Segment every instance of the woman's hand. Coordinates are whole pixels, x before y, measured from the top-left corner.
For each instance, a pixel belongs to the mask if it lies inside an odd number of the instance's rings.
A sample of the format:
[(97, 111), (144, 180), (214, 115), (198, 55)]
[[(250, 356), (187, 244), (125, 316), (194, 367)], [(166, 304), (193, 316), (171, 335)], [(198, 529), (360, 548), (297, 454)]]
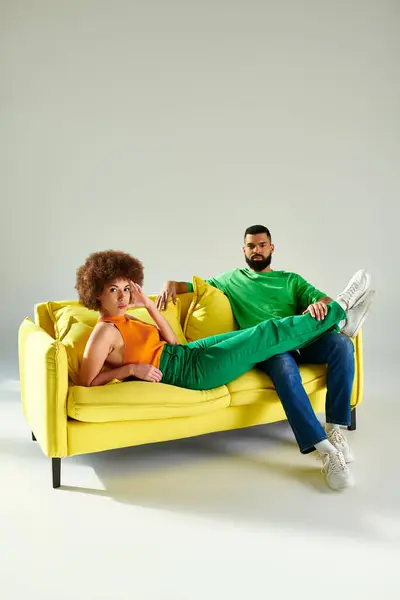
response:
[(160, 382), (162, 378), (162, 372), (157, 368), (152, 365), (146, 364), (131, 364), (131, 374), (135, 377), (144, 381), (153, 382)]
[(141, 288), (136, 282), (130, 281), (131, 302), (129, 307), (147, 307), (152, 304), (151, 300), (144, 294)]

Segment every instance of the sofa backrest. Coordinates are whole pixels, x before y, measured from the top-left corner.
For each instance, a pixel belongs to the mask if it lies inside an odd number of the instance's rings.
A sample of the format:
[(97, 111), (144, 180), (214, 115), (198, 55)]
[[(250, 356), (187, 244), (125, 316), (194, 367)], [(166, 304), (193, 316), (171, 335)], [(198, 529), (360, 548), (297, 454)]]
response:
[[(54, 322), (50, 315), (49, 306), (47, 302), (36, 304), (34, 308), (35, 323), (47, 332), (51, 337), (55, 338)], [(193, 292), (179, 295), (181, 303), (181, 324), (183, 328), (188, 311), (193, 297)], [(76, 304), (77, 300), (70, 300), (71, 304)], [(156, 295), (151, 295), (150, 297), (155, 301)], [(64, 303), (69, 302), (67, 301), (61, 301)]]

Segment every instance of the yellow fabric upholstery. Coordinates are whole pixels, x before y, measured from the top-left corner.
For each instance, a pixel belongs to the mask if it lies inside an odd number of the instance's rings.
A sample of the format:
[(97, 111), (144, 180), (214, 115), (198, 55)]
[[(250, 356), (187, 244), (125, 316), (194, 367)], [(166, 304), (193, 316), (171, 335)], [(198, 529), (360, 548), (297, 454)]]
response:
[(361, 403), (363, 397), (364, 381), (364, 374), (363, 351), (363, 333), (361, 329), (356, 338), (352, 339), (355, 349), (355, 375), (353, 385), (351, 400), (351, 406), (354, 407)]
[[(231, 395), (231, 405), (234, 406), (246, 405), (261, 401), (267, 392), (271, 391), (273, 395), (276, 395), (273, 383), (270, 378), (265, 373), (258, 369), (253, 369), (226, 385)], [(305, 389), (309, 395), (325, 388), (326, 382), (326, 367), (323, 365), (305, 365), (300, 367), (300, 372)]]
[(184, 333), (188, 342), (219, 334), (230, 332), (237, 328), (229, 300), (221, 291), (208, 284), (201, 278), (194, 276), (193, 281), (194, 292), (192, 301), (186, 317), (184, 328)]
[[(112, 422), (104, 423), (85, 423), (74, 420), (68, 420), (68, 450), (69, 456), (131, 446), (186, 438), (213, 432), (230, 430), (279, 421), (286, 418), (282, 405), (274, 392), (270, 391), (263, 397), (261, 402), (248, 405), (229, 407), (213, 412), (181, 418), (160, 419), (156, 420)], [(319, 392), (309, 397), (316, 412), (324, 411), (324, 392)]]
[[(83, 323), (92, 328), (96, 325), (99, 317), (98, 311), (88, 309), (81, 304), (76, 300), (53, 302), (47, 302), (47, 309), (54, 326), (55, 337), (62, 340), (68, 332), (73, 324), (77, 322)], [(180, 344), (186, 344), (186, 339), (181, 328), (181, 307), (180, 300), (178, 297), (176, 305), (170, 302), (163, 314), (177, 337)], [(147, 310), (142, 307), (128, 309), (127, 313), (148, 323), (154, 324)], [(154, 303), (156, 296), (150, 296)]]
[[(181, 322), (181, 302), (180, 298), (176, 298), (176, 305), (171, 301), (169, 302), (166, 310), (162, 312), (162, 315), (168, 322), (176, 336), (179, 344), (186, 344), (187, 341), (182, 329)], [(146, 309), (142, 307), (143, 308), (138, 308), (130, 309), (126, 312), (147, 323), (154, 324), (153, 320)], [(150, 296), (154, 303), (156, 298), (155, 296)]]
[(48, 456), (57, 457), (67, 455), (67, 427), (66, 404), (68, 389), (68, 372), (66, 351), (60, 341), (52, 339), (46, 332), (27, 318), (20, 325), (18, 338), (21, 396), (23, 413), (43, 450)]
[(79, 385), (79, 375), (81, 362), (87, 342), (94, 328), (83, 322), (75, 322), (72, 320), (66, 334), (62, 339), (62, 343), (66, 349), (68, 362), (68, 370), (70, 379), (75, 385)]
[(163, 419), (192, 416), (220, 409), (229, 406), (230, 396), (225, 386), (206, 391), (196, 391), (179, 388), (165, 384), (163, 385), (140, 381), (129, 381), (121, 383), (89, 388), (77, 386), (71, 386), (68, 398), (68, 415), (74, 419), (87, 422), (136, 421), (140, 420)]
[[(72, 385), (68, 388), (67, 342), (83, 344), (84, 324), (90, 328), (90, 323), (77, 320), (72, 325), (81, 329), (75, 341), (67, 336), (73, 331), (69, 320), (73, 315), (63, 312), (64, 324), (61, 320), (58, 329), (67, 322), (70, 328), (68, 333), (64, 333), (63, 342), (55, 338), (54, 312), (64, 307), (51, 307), (52, 318), (46, 302), (35, 306), (36, 324), (27, 319), (21, 324), (19, 332), (19, 353), (22, 403), (24, 415), (45, 454), (51, 457), (61, 457), (174, 439), (277, 421), (285, 418), (285, 413), (269, 378), (262, 373), (252, 371), (223, 387), (208, 393), (180, 389), (164, 385), (133, 381), (86, 389)], [(178, 298), (182, 301), (181, 322), (189, 325), (189, 335), (202, 337), (235, 329), (231, 308), (222, 293), (196, 278), (196, 293), (184, 294)], [(324, 411), (325, 395), (325, 366), (301, 366), (302, 378), (314, 409), (318, 412)], [(363, 389), (362, 331), (355, 340), (356, 371), (351, 401), (352, 407), (361, 404)], [(110, 421), (98, 422), (107, 411)]]
[(96, 325), (99, 315), (98, 311), (88, 309), (77, 301), (49, 302), (47, 303), (48, 311), (54, 325), (55, 337), (61, 340), (68, 332), (73, 323), (83, 323), (92, 328)]

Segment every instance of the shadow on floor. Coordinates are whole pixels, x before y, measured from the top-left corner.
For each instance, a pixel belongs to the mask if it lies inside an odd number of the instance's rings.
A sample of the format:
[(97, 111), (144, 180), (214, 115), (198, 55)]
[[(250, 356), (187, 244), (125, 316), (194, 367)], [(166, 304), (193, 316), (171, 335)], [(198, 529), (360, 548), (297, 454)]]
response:
[[(400, 543), (400, 504), (399, 483), (387, 474), (396, 468), (394, 458), (392, 467), (389, 459), (358, 443), (358, 432), (348, 433), (357, 454), (363, 456), (362, 462), (353, 464), (358, 486), (337, 494), (328, 489), (320, 472), (321, 467), (314, 454), (303, 456), (299, 453), (287, 423), (277, 424), (209, 435), (180, 441), (126, 449), (75, 458), (77, 462), (93, 468), (104, 490), (85, 490), (68, 485), (63, 489), (110, 497), (121, 503), (182, 513), (188, 512), (251, 524), (262, 524), (321, 534), (373, 539), (380, 542)], [(382, 518), (387, 525), (382, 529)], [(363, 432), (368, 433), (366, 424)], [(385, 464), (386, 473), (381, 470)]]
[[(358, 416), (358, 430), (348, 434), (358, 458), (353, 468), (357, 483), (356, 487), (341, 493), (335, 493), (328, 489), (320, 472), (320, 464), (313, 455), (302, 456), (299, 452), (287, 422), (207, 435), (185, 440), (129, 448), (70, 458), (62, 461), (62, 487), (53, 493), (77, 493), (110, 498), (119, 503), (180, 513), (188, 513), (252, 525), (288, 528), (294, 531), (372, 540), (400, 545), (400, 483), (398, 475), (396, 444), (397, 424), (400, 414), (392, 401), (385, 411), (383, 400), (368, 405), (368, 410), (360, 410)], [(8, 433), (0, 438), (0, 456), (13, 456), (21, 465), (43, 462), (43, 470), (47, 469), (49, 487), (51, 483), (49, 462), (31, 439), (27, 429), (25, 438), (12, 438)], [(74, 485), (77, 467), (93, 469), (102, 489)]]

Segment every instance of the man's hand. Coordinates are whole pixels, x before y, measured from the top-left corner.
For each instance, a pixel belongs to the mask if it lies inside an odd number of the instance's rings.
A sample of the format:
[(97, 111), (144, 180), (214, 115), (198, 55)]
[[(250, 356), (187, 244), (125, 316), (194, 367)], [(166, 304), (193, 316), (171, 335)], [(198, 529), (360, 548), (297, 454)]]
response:
[(131, 376), (133, 376), (144, 381), (153, 382), (157, 383), (161, 381), (162, 377), (162, 372), (157, 368), (152, 365), (146, 364), (131, 364), (130, 366)]
[(323, 302), (320, 301), (309, 305), (308, 307), (302, 314), (310, 313), (312, 317), (319, 321), (324, 320), (327, 313), (328, 309), (327, 305)]
[(141, 287), (136, 283), (130, 281), (131, 302), (130, 307), (146, 307), (150, 305), (151, 301), (142, 291)]
[(176, 282), (172, 281), (166, 281), (161, 291), (156, 300), (156, 306), (158, 310), (166, 310), (169, 300), (172, 298), (173, 303), (176, 304), (177, 286)]

